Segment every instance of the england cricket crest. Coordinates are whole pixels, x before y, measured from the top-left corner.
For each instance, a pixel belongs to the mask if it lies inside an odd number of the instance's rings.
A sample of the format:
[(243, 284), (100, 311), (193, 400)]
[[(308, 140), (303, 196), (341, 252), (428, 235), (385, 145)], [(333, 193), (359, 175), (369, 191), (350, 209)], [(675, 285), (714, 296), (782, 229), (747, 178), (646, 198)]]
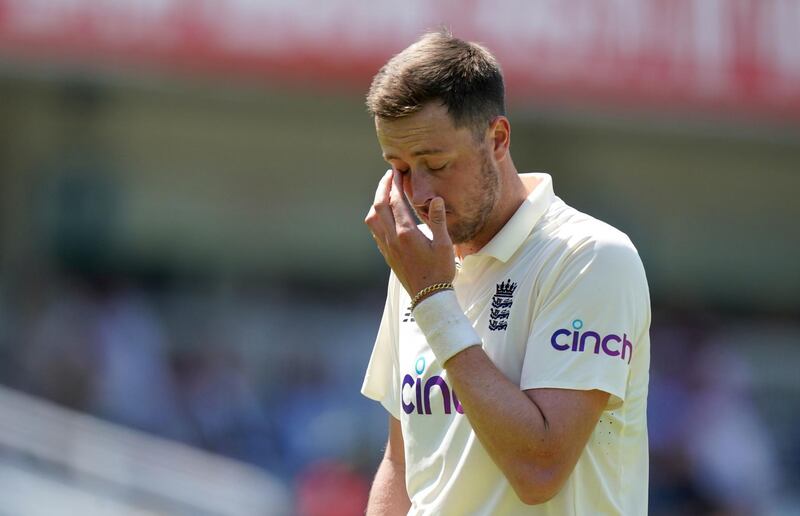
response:
[(513, 294), (517, 287), (517, 283), (513, 283), (510, 279), (496, 285), (496, 293), (493, 297), (490, 309), (489, 329), (492, 331), (506, 331), (508, 324), (507, 322), (510, 315), (510, 308), (513, 303)]

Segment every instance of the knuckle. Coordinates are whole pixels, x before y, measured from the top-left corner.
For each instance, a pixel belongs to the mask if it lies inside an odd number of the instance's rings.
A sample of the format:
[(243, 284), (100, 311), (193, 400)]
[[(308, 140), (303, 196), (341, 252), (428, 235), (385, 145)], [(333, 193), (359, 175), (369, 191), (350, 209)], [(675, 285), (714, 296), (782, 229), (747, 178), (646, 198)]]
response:
[(397, 229), (397, 238), (402, 241), (406, 242), (410, 240), (414, 237), (414, 231), (410, 228), (404, 226)]

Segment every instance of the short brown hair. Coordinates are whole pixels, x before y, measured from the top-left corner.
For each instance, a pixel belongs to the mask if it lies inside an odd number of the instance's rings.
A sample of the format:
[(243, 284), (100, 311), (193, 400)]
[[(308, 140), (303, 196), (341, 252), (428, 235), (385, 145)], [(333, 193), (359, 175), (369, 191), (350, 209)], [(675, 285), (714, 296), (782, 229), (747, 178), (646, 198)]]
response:
[(494, 117), (505, 114), (504, 85), (501, 69), (493, 55), (481, 45), (456, 38), (445, 29), (425, 34), (416, 42), (389, 60), (374, 77), (366, 99), (367, 108), (371, 115), (388, 119), (399, 118), (415, 113), (429, 102), (439, 101), (446, 107), (456, 127), (472, 126), (476, 131), (481, 131)]

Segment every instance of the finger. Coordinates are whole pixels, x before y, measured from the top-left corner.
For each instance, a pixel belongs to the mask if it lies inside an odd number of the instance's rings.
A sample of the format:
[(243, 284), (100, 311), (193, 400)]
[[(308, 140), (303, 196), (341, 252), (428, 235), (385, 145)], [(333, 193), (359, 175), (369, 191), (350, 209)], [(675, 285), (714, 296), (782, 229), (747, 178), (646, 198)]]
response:
[(446, 213), (444, 201), (441, 197), (436, 197), (430, 202), (429, 209), (428, 219), (427, 223), (431, 231), (433, 239), (433, 242), (439, 243), (452, 244), (447, 228), (446, 219)]
[(388, 204), (393, 171), (392, 169), (388, 169), (382, 177), (379, 182), (375, 195), (374, 204), (384, 203)]
[(371, 206), (369, 211), (364, 221), (373, 237), (383, 238), (385, 232), (384, 225), (379, 216), (375, 208), (375, 206)]
[(385, 251), (388, 244), (385, 228), (374, 208), (371, 208), (369, 213), (365, 220), (371, 235), (375, 242), (380, 252), (385, 256)]
[(395, 172), (392, 178), (392, 183), (390, 193), (390, 205), (397, 228), (403, 227), (408, 229), (412, 229), (417, 227), (416, 221), (411, 211), (405, 201), (403, 192), (402, 177), (401, 173)]
[(376, 224), (380, 226), (378, 233), (385, 241), (385, 236), (393, 237), (396, 233), (396, 222), (390, 205), (391, 201), (390, 193), (392, 185), (392, 170), (389, 168), (380, 181), (376, 193), (373, 208), (376, 216), (374, 222), (370, 227)]
[(375, 233), (371, 233), (373, 238), (380, 253), (386, 258), (386, 254), (384, 248), (386, 244), (385, 240), (382, 239), (377, 235)]
[(371, 235), (375, 242), (380, 252), (386, 257), (386, 251), (389, 244), (386, 233), (383, 228), (383, 224), (376, 217), (376, 221), (371, 221), (367, 222)]

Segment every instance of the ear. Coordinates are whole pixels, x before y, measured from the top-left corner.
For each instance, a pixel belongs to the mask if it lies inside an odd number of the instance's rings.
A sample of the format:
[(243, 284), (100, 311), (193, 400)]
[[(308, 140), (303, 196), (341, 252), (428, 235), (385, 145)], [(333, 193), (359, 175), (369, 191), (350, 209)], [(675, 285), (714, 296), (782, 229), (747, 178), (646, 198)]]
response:
[(489, 129), (489, 135), (492, 146), (492, 152), (495, 160), (499, 162), (505, 159), (509, 155), (510, 141), (510, 124), (507, 118), (501, 115), (496, 117), (491, 123)]

